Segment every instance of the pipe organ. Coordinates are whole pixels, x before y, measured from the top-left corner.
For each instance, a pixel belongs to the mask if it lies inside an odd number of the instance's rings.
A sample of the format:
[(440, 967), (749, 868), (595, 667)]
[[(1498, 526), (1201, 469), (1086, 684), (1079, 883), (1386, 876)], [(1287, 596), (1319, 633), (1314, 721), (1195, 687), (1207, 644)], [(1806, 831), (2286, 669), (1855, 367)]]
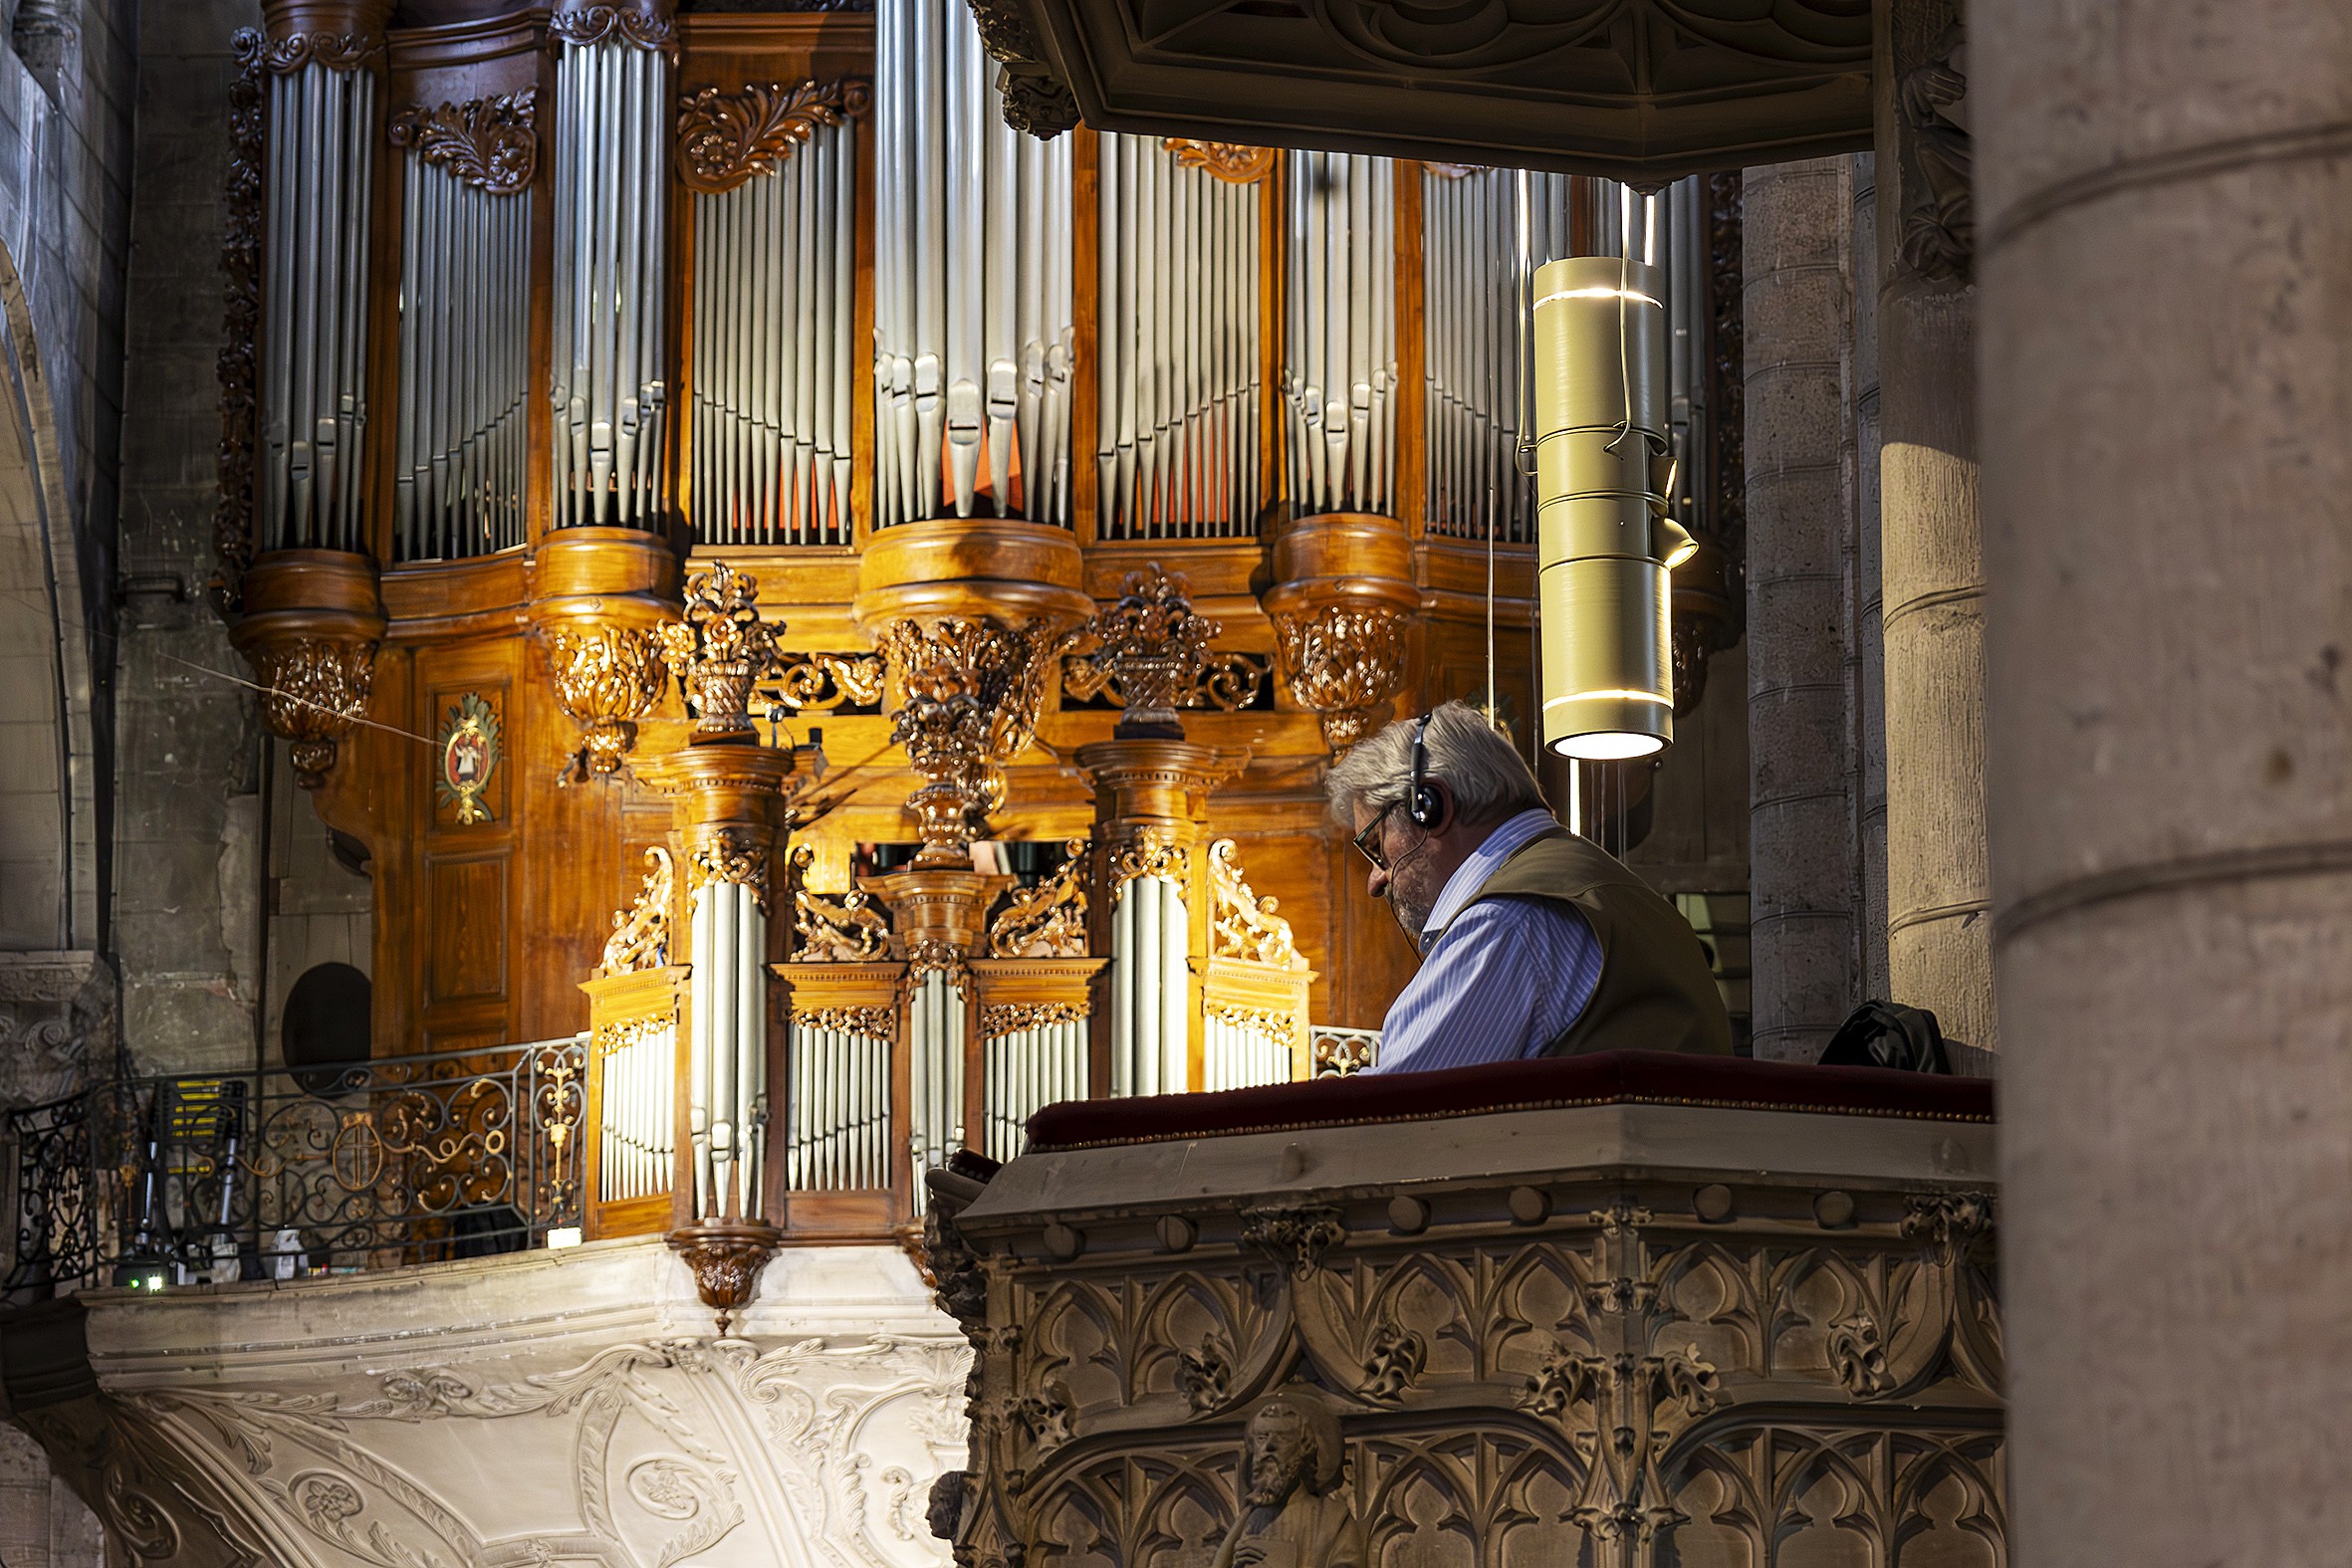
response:
[(1347, 512), (1387, 513), (1393, 504), (1396, 361), (1393, 169), (1389, 159), (1351, 154), (1301, 152), (1291, 155), (1287, 216), (1290, 240), (1283, 388), (1290, 415), (1286, 429), (1293, 504), (1299, 513)]
[(452, 560), (516, 548), (525, 542), (530, 368), (530, 184), (536, 155), (535, 94), (404, 110), (391, 120), (391, 141), (404, 148), (393, 519), (393, 557), (403, 560)]
[(268, 87), (269, 205), (263, 295), (267, 315), (262, 331), (260, 528), (264, 549), (363, 550), (366, 544), (361, 447), (368, 421), (366, 362), (372, 194), (381, 87), (368, 53), (305, 39), (299, 51), (276, 54)]
[(1099, 361), (1096, 455), (1099, 534), (1106, 539), (1253, 538), (1260, 499), (1261, 298), (1262, 201), (1259, 186), (1273, 166), (1272, 156), (1258, 151), (1105, 133), (1097, 141)]
[(857, 161), (857, 132), (842, 117), (865, 108), (865, 91), (754, 85), (741, 100), (722, 104), (713, 88), (690, 100), (684, 124), (702, 126), (730, 112), (762, 129), (750, 139), (753, 158), (696, 153), (709, 143), (687, 139), (683, 158), (694, 193), (694, 469), (688, 486), (696, 538), (717, 545), (845, 546), (850, 540)]
[(1073, 515), (1069, 461), (1074, 343), (1070, 166), (1067, 140), (1041, 142), (1007, 127), (993, 70), (964, 0), (903, 0), (880, 7), (876, 17), (877, 149), (875, 258), (876, 527), (937, 517), (985, 515), (1068, 526)]
[[(1013, 1154), (1029, 1113), (1061, 1097), (1234, 1087), (1306, 1073), (1308, 1022), (1374, 1023), (1407, 965), (1319, 806), (1318, 767), (1390, 713), (1479, 689), (1490, 528), (1505, 695), (1529, 685), (1530, 502), (1519, 477), (1517, 286), (1532, 261), (1621, 244), (1625, 208), (1593, 181), (1082, 131), (1044, 142), (1013, 131), (964, 0), (879, 0), (878, 9), (689, 10), (658, 0), (439, 0), (422, 26), (383, 0), (264, 0), (269, 34), (246, 39), (232, 269), (252, 321), (225, 360), (221, 602), (322, 815), (374, 857), (376, 1037), (390, 1049), (494, 1050), (589, 1025), (589, 1232), (663, 1232), (700, 1259), (752, 1256), (777, 1237), (875, 1237), (915, 1223), (923, 1173), (966, 1149)], [(1704, 437), (1722, 394), (1723, 218), (1697, 181), (1655, 203), (1672, 324), (1670, 418), (1686, 456), (1673, 505), (1695, 535), (1735, 466)], [(662, 858), (609, 938), (603, 928), (649, 850)], [(1726, 547), (1706, 543), (1717, 578), (1686, 583), (1729, 604)]]
[(663, 154), (672, 107), (670, 62), (659, 35), (638, 36), (604, 11), (559, 12), (554, 186), (553, 342), (551, 365), (553, 525), (661, 526), (668, 492), (663, 436), (667, 386), (665, 322), (667, 171)]

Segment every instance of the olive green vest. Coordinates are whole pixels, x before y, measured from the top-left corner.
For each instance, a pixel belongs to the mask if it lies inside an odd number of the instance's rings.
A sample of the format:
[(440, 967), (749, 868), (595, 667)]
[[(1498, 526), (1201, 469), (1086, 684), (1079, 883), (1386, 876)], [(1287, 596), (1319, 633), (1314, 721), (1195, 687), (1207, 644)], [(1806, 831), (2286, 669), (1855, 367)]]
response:
[(1555, 1056), (1615, 1049), (1665, 1050), (1730, 1055), (1733, 1049), (1729, 1019), (1698, 936), (1675, 908), (1631, 870), (1591, 842), (1563, 830), (1538, 836), (1511, 854), (1470, 901), (1506, 896), (1545, 898), (1570, 905), (1585, 919), (1600, 943), (1603, 959), (1598, 988), (1575, 1021), (1540, 1053)]

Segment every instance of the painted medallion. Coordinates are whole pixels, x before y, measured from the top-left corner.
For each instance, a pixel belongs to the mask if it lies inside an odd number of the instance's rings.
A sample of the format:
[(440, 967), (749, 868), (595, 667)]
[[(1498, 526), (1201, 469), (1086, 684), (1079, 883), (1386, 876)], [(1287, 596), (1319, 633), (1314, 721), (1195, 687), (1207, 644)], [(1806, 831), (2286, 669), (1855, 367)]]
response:
[(456, 823), (463, 825), (490, 821), (494, 814), (483, 797), (501, 757), (499, 720), (495, 710), (479, 695), (470, 693), (449, 708), (439, 740), (440, 775), (436, 783), (441, 805), (454, 808)]

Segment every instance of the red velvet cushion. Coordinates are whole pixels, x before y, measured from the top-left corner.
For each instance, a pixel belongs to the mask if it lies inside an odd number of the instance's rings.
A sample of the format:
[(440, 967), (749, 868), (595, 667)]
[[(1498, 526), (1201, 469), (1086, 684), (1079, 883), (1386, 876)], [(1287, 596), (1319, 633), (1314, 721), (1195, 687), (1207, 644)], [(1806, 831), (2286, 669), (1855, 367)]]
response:
[(1215, 1093), (1062, 1102), (1041, 1110), (1027, 1124), (1032, 1152), (1258, 1132), (1450, 1117), (1500, 1111), (1617, 1103), (1692, 1105), (1982, 1122), (1994, 1119), (1993, 1081), (1871, 1068), (1809, 1066), (1668, 1052), (1613, 1051), (1410, 1073), (1315, 1080)]

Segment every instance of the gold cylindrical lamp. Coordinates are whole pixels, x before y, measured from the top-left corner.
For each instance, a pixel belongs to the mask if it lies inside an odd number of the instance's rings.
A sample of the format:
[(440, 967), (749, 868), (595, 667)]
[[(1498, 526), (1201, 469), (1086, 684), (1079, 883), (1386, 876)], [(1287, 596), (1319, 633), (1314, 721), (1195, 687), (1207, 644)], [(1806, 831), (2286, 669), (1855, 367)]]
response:
[(1654, 755), (1673, 741), (1669, 568), (1695, 548), (1687, 534), (1666, 515), (1672, 471), (1667, 423), (1665, 270), (1613, 257), (1553, 260), (1535, 274), (1532, 313), (1543, 740), (1552, 751), (1586, 761), (1621, 761)]

